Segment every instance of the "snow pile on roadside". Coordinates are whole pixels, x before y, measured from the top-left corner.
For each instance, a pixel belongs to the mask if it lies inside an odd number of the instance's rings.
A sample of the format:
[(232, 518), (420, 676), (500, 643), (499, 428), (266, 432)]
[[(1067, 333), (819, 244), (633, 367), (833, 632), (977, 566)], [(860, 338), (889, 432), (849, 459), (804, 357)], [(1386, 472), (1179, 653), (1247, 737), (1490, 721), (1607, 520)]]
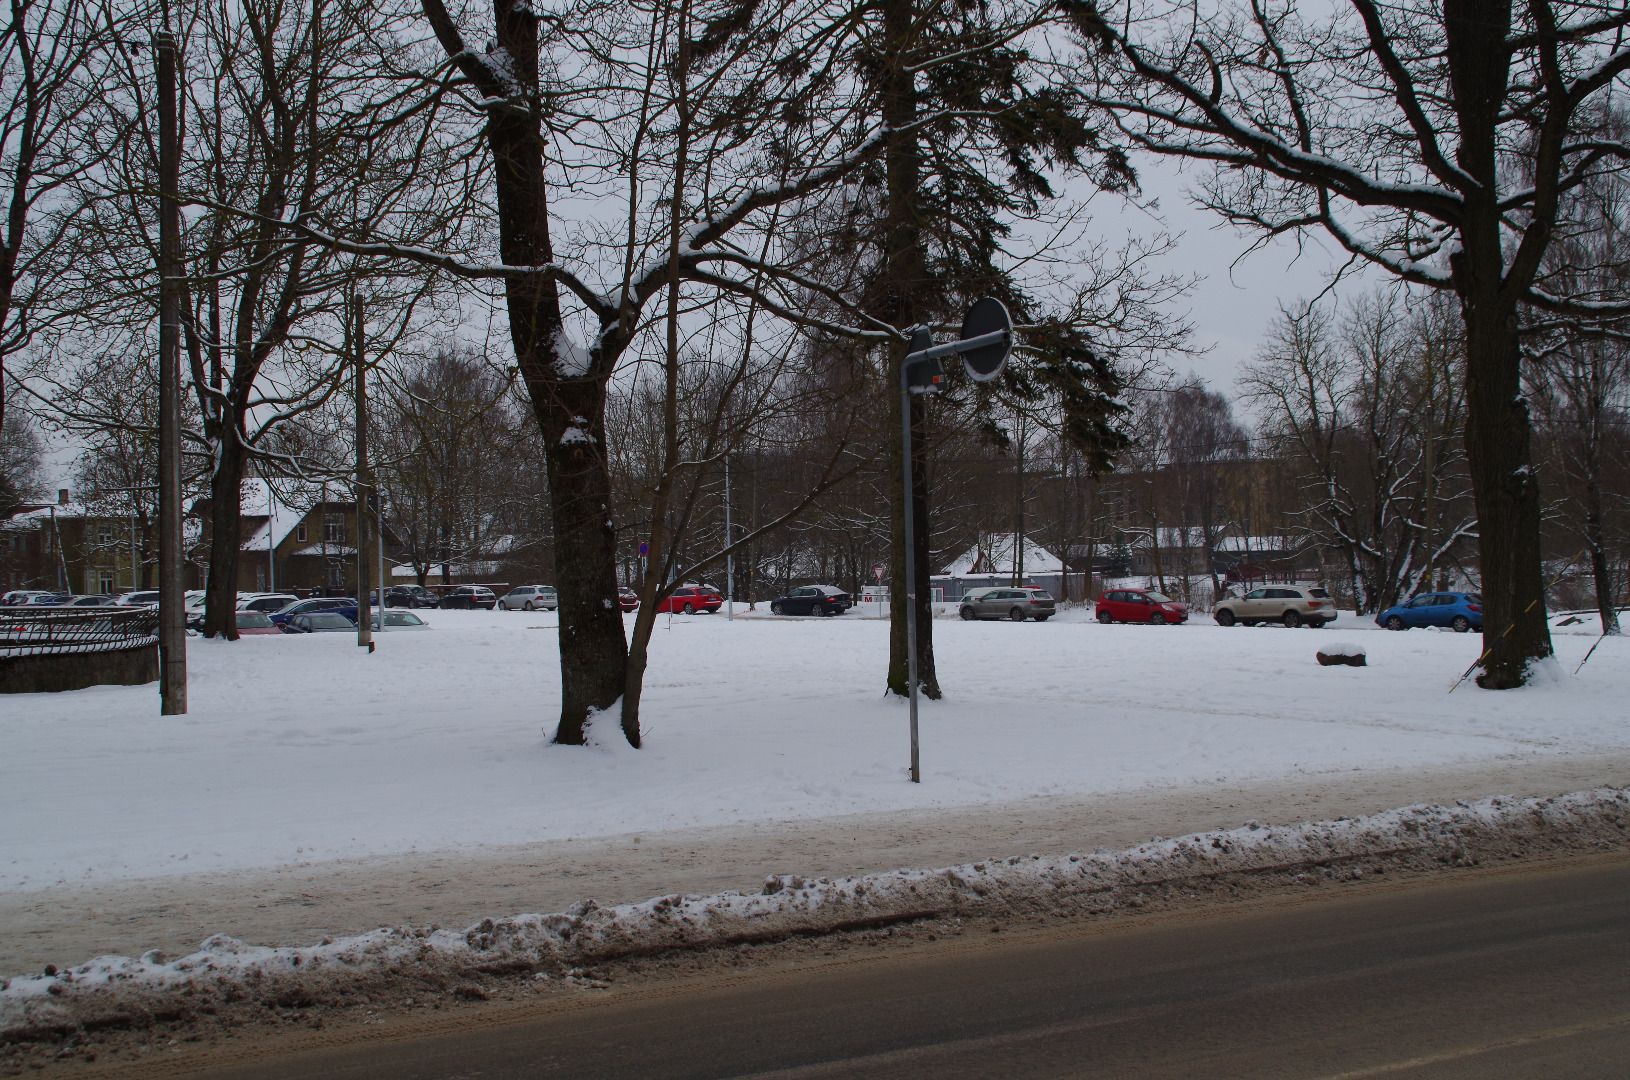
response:
[(1106, 911), (1142, 902), (1136, 890), (1241, 873), (1283, 872), (1377, 858), (1464, 866), (1485, 857), (1564, 847), (1618, 846), (1630, 827), (1630, 789), (1608, 788), (1545, 799), (1494, 798), (1451, 806), (1412, 806), (1361, 818), (1285, 826), (1246, 825), (1238, 829), (1156, 840), (1125, 850), (1050, 858), (1016, 856), (935, 870), (908, 869), (841, 879), (767, 878), (761, 894), (672, 895), (608, 908), (586, 899), (565, 912), (484, 919), (461, 933), (438, 928), (387, 928), (307, 947), (254, 947), (222, 934), (208, 938), (193, 955), (173, 960), (153, 951), (137, 959), (104, 955), (72, 968), (0, 981), (0, 1039), (21, 1040), (116, 1024), (137, 1025), (215, 1012), (236, 1002), (299, 1007), (350, 993), (385, 990), (403, 980), (462, 992), (457, 983), (477, 975), (526, 972), (569, 973), (578, 965), (667, 950), (704, 948), (804, 934), (820, 934), (934, 916), (978, 916)]

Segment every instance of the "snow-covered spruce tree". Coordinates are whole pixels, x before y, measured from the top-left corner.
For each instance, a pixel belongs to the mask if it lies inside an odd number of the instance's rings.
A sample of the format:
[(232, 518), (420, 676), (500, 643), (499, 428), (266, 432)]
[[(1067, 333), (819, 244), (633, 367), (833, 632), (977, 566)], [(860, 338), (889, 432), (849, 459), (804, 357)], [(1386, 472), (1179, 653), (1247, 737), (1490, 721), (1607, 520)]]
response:
[(1589, 317), (1630, 312), (1627, 296), (1572, 297), (1551, 291), (1539, 278), (1570, 193), (1599, 172), (1621, 169), (1630, 158), (1630, 146), (1598, 129), (1594, 108), (1630, 70), (1624, 35), (1630, 12), (1572, 0), (1456, 0), (1398, 5), (1348, 0), (1328, 15), (1307, 15), (1297, 3), (1062, 0), (1082, 39), (1075, 80), (1135, 145), (1153, 153), (1211, 164), (1198, 198), (1226, 220), (1266, 236), (1319, 230), (1360, 259), (1416, 284), (1451, 291), (1461, 304), (1467, 355), (1467, 453), (1478, 515), (1485, 647), (1478, 684), (1491, 689), (1523, 685), (1533, 663), (1550, 656), (1540, 539), (1541, 499), (1531, 461), (1529, 409), (1522, 395), (1520, 325), (1523, 308)]

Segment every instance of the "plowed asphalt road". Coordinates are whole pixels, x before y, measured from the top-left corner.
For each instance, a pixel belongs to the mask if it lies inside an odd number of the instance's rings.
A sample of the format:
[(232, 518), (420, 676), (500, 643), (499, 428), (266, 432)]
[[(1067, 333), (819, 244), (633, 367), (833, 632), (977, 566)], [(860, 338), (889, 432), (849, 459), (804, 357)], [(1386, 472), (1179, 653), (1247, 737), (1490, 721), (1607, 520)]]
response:
[(506, 1023), (308, 1049), (296, 1055), (253, 1058), (203, 1074), (221, 1080), (315, 1077), (361, 1080), (552, 1078), (678, 1080), (749, 1077), (806, 1078), (1137, 1077), (1141, 1080), (1255, 1078), (1622, 1078), (1630, 1076), (1630, 858), (1616, 855), (1345, 889), (1329, 888), (1265, 901), (1004, 934), (981, 932), (821, 968), (741, 973), (654, 993), (614, 990), (591, 1006), (509, 1014)]

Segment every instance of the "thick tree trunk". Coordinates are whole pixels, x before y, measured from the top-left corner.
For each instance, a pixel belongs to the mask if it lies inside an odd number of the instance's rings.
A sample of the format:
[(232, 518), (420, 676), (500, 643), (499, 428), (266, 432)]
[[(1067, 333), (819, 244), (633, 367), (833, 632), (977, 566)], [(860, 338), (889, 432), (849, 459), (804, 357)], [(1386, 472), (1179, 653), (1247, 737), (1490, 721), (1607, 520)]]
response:
[(1450, 257), (1466, 330), (1467, 417), (1465, 435), (1478, 524), (1485, 653), (1478, 685), (1491, 689), (1515, 688), (1526, 683), (1532, 663), (1553, 655), (1546, 618), (1540, 530), (1541, 504), (1530, 452), (1530, 416), (1520, 383), (1521, 366), (1516, 299), (1528, 283), (1506, 281), (1506, 252), (1499, 201), (1500, 162), (1496, 134), (1507, 94), (1511, 53), (1505, 44), (1511, 21), (1510, 3), (1492, 4), (1479, 0), (1444, 0), (1446, 50), (1460, 137), (1456, 162), (1479, 186), (1464, 193), (1465, 209), (1460, 229), (1461, 250)]
[(928, 512), (928, 488), (926, 462), (926, 403), (921, 395), (911, 400), (914, 499), (903, 498), (903, 468), (897, 439), (891, 439), (891, 492), (895, 495), (891, 520), (891, 547), (895, 555), (890, 567), (890, 663), (888, 673), (888, 691), (903, 697), (909, 694), (906, 601), (904, 514), (908, 505), (915, 508), (914, 531), (915, 590), (916, 594), (919, 692), (934, 700), (942, 696), (934, 664), (931, 580), (931, 516)]
[(216, 470), (211, 478), (210, 514), (211, 518), (210, 560), (206, 584), (204, 636), (238, 639), (236, 620), (237, 586), (241, 553), (241, 491), (246, 456), (234, 417), (223, 418)]
[(555, 543), (562, 692), (561, 712), (554, 742), (580, 745), (585, 739), (585, 725), (597, 713), (612, 709), (623, 694), (626, 681), (627, 650), (616, 584), (616, 535), (610, 515), (612, 494), (605, 453), (604, 387), (597, 379), (557, 380), (543, 401), (533, 387), (533, 402), (545, 443)]
[[(616, 543), (604, 425), (606, 357), (582, 358), (565, 340), (557, 283), (546, 273), (518, 274), (505, 280), (511, 341), (544, 441), (556, 559), (562, 701), (554, 742), (581, 745), (590, 718), (615, 706), (624, 692), (627, 652), (616, 586)], [(536, 93), (539, 51), (536, 14), (525, 4), (497, 4), (498, 40), (533, 104), (527, 112), (510, 110), (489, 112), (485, 133), (493, 159), (501, 260), (508, 266), (537, 267), (552, 263), (543, 149), (544, 129)], [(438, 5), (425, 5), (434, 20)]]
[[(930, 284), (918, 220), (922, 162), (917, 133), (906, 130), (917, 118), (917, 97), (910, 45), (917, 35), (915, 0), (883, 0), (881, 7), (889, 54), (878, 81), (881, 117), (891, 130), (884, 152), (887, 198), (884, 226), (880, 317), (902, 331), (922, 318), (921, 295)], [(891, 492), (895, 499), (891, 516), (890, 647), (887, 687), (894, 695), (908, 695), (908, 647), (906, 594), (904, 523), (908, 495), (903, 489), (903, 452), (894, 433), (899, 407), (900, 364), (907, 350), (898, 346), (891, 351), (885, 380)], [(919, 395), (911, 400), (913, 504), (919, 509), (914, 520), (918, 634), (917, 662), (920, 692), (933, 699), (941, 696), (934, 663), (929, 585), (931, 545), (925, 436), (926, 402)]]
[(1490, 305), (1482, 310), (1468, 302), (1465, 308), (1468, 360), (1466, 445), (1479, 527), (1479, 545), (1485, 652), (1478, 684), (1489, 689), (1506, 689), (1525, 684), (1531, 663), (1553, 654), (1547, 624), (1540, 534), (1541, 502), (1530, 455), (1530, 418), (1520, 387), (1520, 356), (1513, 312)]

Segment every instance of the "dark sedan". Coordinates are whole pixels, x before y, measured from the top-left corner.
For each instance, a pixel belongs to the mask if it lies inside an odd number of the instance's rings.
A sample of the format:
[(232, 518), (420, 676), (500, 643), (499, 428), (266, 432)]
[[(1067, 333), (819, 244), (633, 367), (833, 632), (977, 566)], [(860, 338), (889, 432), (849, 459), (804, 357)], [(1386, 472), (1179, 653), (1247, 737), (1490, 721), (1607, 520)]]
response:
[(395, 585), (386, 590), (384, 605), (390, 607), (421, 608), (438, 608), (438, 599), (429, 589), (419, 585)]
[(771, 612), (780, 615), (806, 615), (829, 616), (840, 615), (854, 605), (851, 596), (834, 586), (809, 586), (792, 590), (790, 593), (771, 602)]
[(297, 634), (331, 632), (353, 632), (357, 630), (356, 623), (338, 612), (330, 611), (296, 615), (280, 626), (282, 633)]

